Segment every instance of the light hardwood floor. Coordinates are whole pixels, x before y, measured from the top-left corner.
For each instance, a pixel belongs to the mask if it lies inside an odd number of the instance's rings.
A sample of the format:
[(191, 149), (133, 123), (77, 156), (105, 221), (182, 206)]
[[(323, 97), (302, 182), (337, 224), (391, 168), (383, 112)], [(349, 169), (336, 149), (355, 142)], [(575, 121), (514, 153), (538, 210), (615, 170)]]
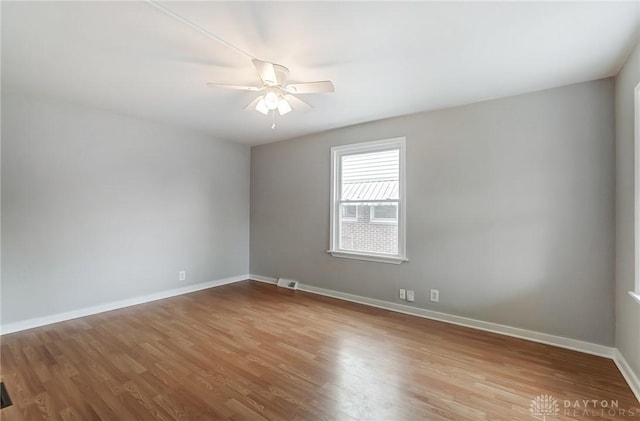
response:
[[(400, 314), (264, 284), (247, 281), (4, 336), (1, 340), (1, 376), (15, 404), (0, 411), (1, 420), (132, 420), (136, 419), (187, 420), (258, 420), (263, 419), (304, 420), (532, 420), (530, 401), (540, 394), (551, 395), (560, 402), (560, 414), (546, 419), (603, 419), (640, 420), (640, 406), (611, 360), (540, 344)], [(564, 409), (564, 401), (586, 400), (599, 400), (598, 406)], [(611, 412), (602, 409), (601, 401), (618, 400), (618, 410)]]

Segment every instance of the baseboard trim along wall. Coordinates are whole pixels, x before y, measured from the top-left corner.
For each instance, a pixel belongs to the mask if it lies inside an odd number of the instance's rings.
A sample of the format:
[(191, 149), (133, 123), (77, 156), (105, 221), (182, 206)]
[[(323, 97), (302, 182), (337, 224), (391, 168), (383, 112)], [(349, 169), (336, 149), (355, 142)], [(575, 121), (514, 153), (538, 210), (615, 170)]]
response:
[(620, 352), (616, 348), (614, 351), (614, 357), (613, 359), (619, 370), (623, 376), (640, 403), (640, 378), (636, 375), (628, 364), (626, 360)]
[[(392, 311), (462, 326), (505, 335), (564, 348), (613, 359), (615, 348), (558, 336), (513, 327), (449, 314), (405, 305), (321, 288), (300, 283), (298, 287), (299, 290), (316, 294), (353, 302)], [(278, 280), (261, 277), (257, 281), (274, 283)], [(250, 279), (254, 279), (252, 274)]]
[(133, 298), (98, 305), (68, 312), (30, 319), (0, 326), (0, 334), (2, 335), (69, 320), (118, 309), (180, 295), (228, 284), (249, 279), (249, 275), (241, 275), (197, 284), (174, 289), (162, 291)]
[(277, 284), (277, 278), (265, 277), (265, 276), (250, 274), (249, 279), (256, 281), (257, 281), (270, 284)]
[[(640, 403), (640, 382), (624, 358), (616, 348), (606, 346), (514, 327), (482, 321), (395, 303), (302, 284), (300, 283), (297, 289), (307, 292), (370, 306), (401, 313), (458, 325), (471, 328), (523, 339), (612, 359), (615, 363)], [(276, 278), (250, 274), (250, 279), (261, 282), (272, 284), (278, 283)]]

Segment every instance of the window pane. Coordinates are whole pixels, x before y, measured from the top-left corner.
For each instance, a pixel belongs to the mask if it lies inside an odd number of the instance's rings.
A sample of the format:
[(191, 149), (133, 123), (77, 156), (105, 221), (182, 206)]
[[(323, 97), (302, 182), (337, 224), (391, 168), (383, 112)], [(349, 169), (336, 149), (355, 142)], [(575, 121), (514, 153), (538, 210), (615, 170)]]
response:
[[(397, 209), (397, 205), (375, 205), (367, 204), (358, 205), (359, 209), (360, 218), (349, 223), (344, 217), (340, 225), (340, 232), (339, 245), (340, 249), (344, 250), (360, 252), (370, 252), (380, 254), (398, 254), (398, 223), (380, 223), (373, 222), (370, 213), (374, 208), (385, 208), (385, 211)], [(395, 218), (390, 221), (395, 222)]]
[(394, 203), (394, 205), (379, 205), (373, 206), (373, 212), (372, 219), (389, 219), (393, 220), (397, 219), (397, 207)]
[(341, 200), (368, 200), (372, 201), (394, 199), (399, 199), (399, 149), (389, 150), (341, 156), (341, 165), (342, 178), (341, 183)]
[[(398, 225), (393, 223), (397, 219), (397, 204), (382, 203), (376, 202), (382, 200), (399, 200), (399, 149), (386, 150), (341, 156), (341, 187), (342, 200), (368, 201), (354, 206), (360, 208), (361, 219), (347, 219), (346, 208), (342, 203), (342, 220), (340, 226), (340, 239), (339, 247), (344, 250), (389, 254), (398, 254)], [(392, 224), (381, 224), (379, 219), (377, 224), (371, 210), (380, 208), (375, 211), (375, 217)], [(342, 222), (351, 221), (343, 224)]]
[(353, 219), (357, 218), (357, 206), (353, 205), (342, 204), (342, 217), (347, 218)]

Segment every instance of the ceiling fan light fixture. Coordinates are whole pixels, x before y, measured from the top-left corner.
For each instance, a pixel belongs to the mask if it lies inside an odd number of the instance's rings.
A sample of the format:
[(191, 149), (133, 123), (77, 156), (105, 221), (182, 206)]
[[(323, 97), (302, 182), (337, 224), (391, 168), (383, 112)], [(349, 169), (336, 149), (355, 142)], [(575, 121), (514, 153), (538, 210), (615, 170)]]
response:
[(292, 111), (292, 108), (285, 98), (281, 98), (278, 104), (278, 110), (280, 115), (284, 115)]
[(267, 115), (270, 110), (267, 106), (265, 102), (265, 98), (264, 97), (260, 99), (260, 101), (256, 104), (256, 108), (255, 109), (259, 112), (265, 115)]
[(298, 98), (295, 94), (333, 93), (335, 89), (331, 81), (320, 81), (285, 84), (289, 73), (286, 67), (277, 64), (255, 59), (251, 59), (262, 83), (261, 87), (212, 83), (208, 83), (208, 86), (216, 86), (233, 89), (256, 92), (261, 92), (260, 96), (256, 97), (243, 110), (256, 110), (267, 117), (271, 111), (275, 126), (276, 109), (281, 117), (296, 109), (308, 110), (314, 107)]
[(264, 98), (264, 102), (266, 106), (269, 110), (274, 110), (278, 108), (279, 102), (279, 97), (277, 93), (273, 91), (270, 91), (265, 94)]

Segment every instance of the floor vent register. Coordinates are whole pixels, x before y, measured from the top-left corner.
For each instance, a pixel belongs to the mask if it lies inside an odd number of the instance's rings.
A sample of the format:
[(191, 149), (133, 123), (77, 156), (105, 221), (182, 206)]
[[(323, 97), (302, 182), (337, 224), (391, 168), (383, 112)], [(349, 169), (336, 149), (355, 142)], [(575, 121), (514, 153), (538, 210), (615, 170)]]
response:
[(4, 408), (9, 406), (13, 404), (11, 400), (4, 384), (4, 383), (0, 382), (0, 408)]

